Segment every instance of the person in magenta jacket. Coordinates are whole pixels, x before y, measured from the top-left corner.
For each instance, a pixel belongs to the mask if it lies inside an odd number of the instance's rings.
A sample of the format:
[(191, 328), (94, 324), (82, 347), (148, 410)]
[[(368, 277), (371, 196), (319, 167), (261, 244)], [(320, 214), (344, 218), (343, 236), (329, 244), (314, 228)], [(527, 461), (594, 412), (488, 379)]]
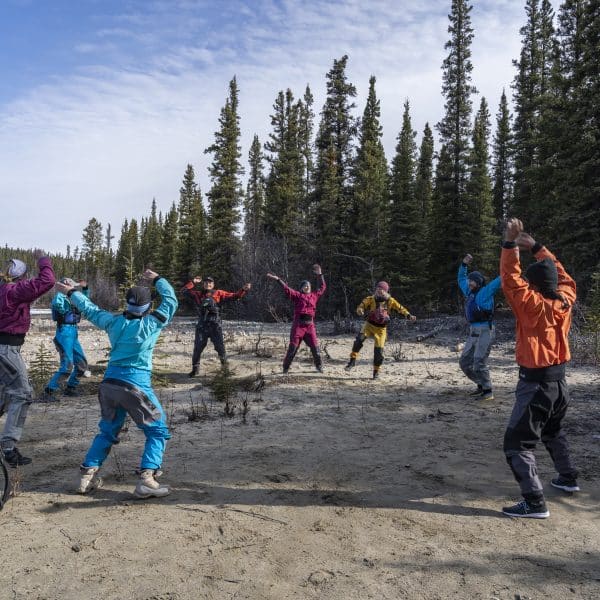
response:
[(290, 340), (288, 348), (283, 364), (283, 372), (287, 373), (301, 342), (305, 342), (311, 351), (316, 369), (322, 373), (323, 369), (321, 357), (314, 319), (316, 312), (317, 303), (326, 290), (326, 285), (320, 265), (314, 264), (313, 271), (320, 279), (320, 288), (313, 292), (309, 280), (301, 281), (299, 291), (290, 288), (281, 278), (269, 272), (266, 276), (277, 281), (282, 285), (284, 293), (294, 302), (294, 318), (290, 335)]
[(38, 251), (38, 265), (39, 271), (38, 276), (27, 280), (27, 266), (19, 259), (11, 259), (8, 263), (0, 290), (0, 416), (6, 412), (6, 422), (0, 440), (0, 447), (6, 461), (12, 468), (32, 463), (31, 459), (21, 454), (16, 445), (20, 441), (29, 406), (31, 404), (33, 392), (20, 351), (30, 327), (30, 304), (51, 289), (56, 281), (50, 258), (42, 256)]

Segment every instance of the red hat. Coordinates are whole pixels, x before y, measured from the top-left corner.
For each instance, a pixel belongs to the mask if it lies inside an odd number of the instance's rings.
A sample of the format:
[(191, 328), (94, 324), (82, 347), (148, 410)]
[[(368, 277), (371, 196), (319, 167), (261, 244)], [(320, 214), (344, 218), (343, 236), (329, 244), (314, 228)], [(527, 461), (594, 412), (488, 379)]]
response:
[(385, 281), (379, 281), (376, 285), (375, 287), (384, 290), (385, 292), (389, 292), (389, 284)]

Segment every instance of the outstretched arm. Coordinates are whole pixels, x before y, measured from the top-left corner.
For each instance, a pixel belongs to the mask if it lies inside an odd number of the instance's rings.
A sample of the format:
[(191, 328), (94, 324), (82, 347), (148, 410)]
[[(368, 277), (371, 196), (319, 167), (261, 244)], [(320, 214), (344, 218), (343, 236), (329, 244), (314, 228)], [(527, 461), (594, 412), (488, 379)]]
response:
[(99, 328), (107, 332), (115, 317), (112, 313), (101, 309), (81, 292), (77, 291), (75, 287), (58, 282), (55, 286), (57, 290), (69, 298), (74, 306), (80, 311), (83, 316)]
[(274, 274), (270, 272), (266, 274), (267, 277), (276, 281), (282, 286), (284, 292), (287, 297), (293, 299), (301, 294), (295, 290), (291, 289), (281, 278)]

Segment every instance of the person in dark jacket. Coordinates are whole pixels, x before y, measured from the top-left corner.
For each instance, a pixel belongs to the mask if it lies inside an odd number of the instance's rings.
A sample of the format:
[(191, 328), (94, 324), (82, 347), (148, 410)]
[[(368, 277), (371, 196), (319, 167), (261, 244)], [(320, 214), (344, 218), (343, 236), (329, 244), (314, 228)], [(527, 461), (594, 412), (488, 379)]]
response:
[(495, 335), (495, 327), (493, 322), (494, 304), (494, 297), (500, 288), (501, 283), (499, 276), (487, 284), (483, 275), (477, 271), (468, 272), (468, 265), (474, 260), (471, 255), (467, 253), (459, 267), (457, 276), (459, 288), (465, 297), (465, 313), (469, 326), (469, 334), (459, 361), (460, 367), (463, 373), (478, 386), (471, 394), (482, 400), (494, 400), (491, 379), (487, 362)]
[(10, 259), (0, 289), (0, 415), (6, 413), (6, 422), (0, 440), (0, 447), (6, 461), (12, 467), (30, 464), (33, 460), (22, 455), (16, 445), (20, 441), (33, 393), (25, 365), (20, 353), (21, 347), (30, 328), (30, 304), (51, 289), (55, 282), (55, 276), (50, 258), (41, 255), (38, 260), (39, 274), (31, 279), (26, 279), (27, 271), (26, 264), (17, 259)]
[[(210, 339), (211, 340), (222, 364), (226, 364), (227, 358), (224, 343), (220, 312), (220, 304), (225, 301), (235, 300), (244, 297), (251, 288), (251, 283), (246, 283), (238, 292), (230, 292), (215, 288), (215, 283), (213, 277), (205, 277), (197, 276), (184, 285), (181, 291), (192, 303), (198, 315), (198, 320), (196, 325), (194, 345), (192, 360), (192, 369), (188, 377), (194, 377), (198, 375), (201, 355)], [(201, 284), (201, 290), (195, 289), (197, 284)]]
[(286, 296), (294, 302), (294, 318), (290, 334), (290, 340), (287, 352), (283, 362), (283, 373), (287, 373), (295, 356), (301, 341), (305, 342), (311, 351), (316, 369), (323, 373), (322, 360), (314, 321), (317, 303), (326, 290), (326, 285), (320, 265), (315, 264), (312, 271), (320, 278), (320, 287), (315, 292), (311, 291), (311, 283), (307, 280), (300, 282), (299, 291), (291, 288), (279, 277), (271, 273), (267, 273), (267, 277), (275, 280), (280, 283)]

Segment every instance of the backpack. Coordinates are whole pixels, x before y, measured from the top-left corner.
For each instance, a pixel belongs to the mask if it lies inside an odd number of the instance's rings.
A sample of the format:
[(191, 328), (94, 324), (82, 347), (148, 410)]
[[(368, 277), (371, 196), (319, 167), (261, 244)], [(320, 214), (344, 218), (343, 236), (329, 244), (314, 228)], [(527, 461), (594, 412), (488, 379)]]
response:
[(374, 325), (382, 327), (387, 325), (390, 321), (390, 317), (387, 308), (387, 302), (376, 302), (376, 307), (374, 310), (370, 311), (367, 318), (368, 322)]

